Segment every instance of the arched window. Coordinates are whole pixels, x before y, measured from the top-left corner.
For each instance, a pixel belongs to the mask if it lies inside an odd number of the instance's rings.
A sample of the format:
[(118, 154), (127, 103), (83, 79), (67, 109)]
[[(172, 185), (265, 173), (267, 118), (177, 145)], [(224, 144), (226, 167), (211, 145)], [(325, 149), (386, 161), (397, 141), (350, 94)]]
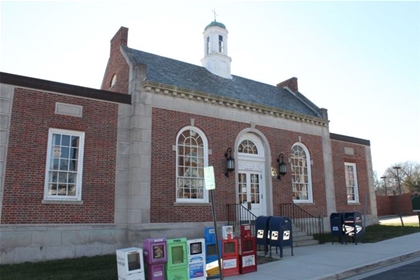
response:
[(291, 151), (291, 168), (292, 186), (293, 200), (297, 202), (312, 202), (311, 172), (310, 157), (309, 153), (307, 149), (302, 143), (297, 143), (292, 146)]
[(115, 86), (117, 83), (117, 78), (116, 74), (114, 74), (111, 81), (110, 86), (111, 87)]
[(246, 139), (239, 144), (238, 151), (239, 153), (254, 154), (258, 154), (258, 149), (254, 142), (252, 140)]
[(176, 193), (176, 198), (177, 202), (208, 202), (208, 197), (207, 192), (204, 188), (204, 167), (208, 165), (208, 152), (207, 141), (203, 132), (197, 128), (190, 126), (192, 127), (186, 127), (180, 131), (177, 137), (177, 150), (176, 174), (177, 178)]

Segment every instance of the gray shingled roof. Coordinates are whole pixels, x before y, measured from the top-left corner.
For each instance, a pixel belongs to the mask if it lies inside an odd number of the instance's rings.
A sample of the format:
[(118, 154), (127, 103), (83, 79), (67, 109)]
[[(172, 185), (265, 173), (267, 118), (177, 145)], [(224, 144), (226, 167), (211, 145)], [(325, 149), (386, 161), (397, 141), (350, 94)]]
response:
[(244, 78), (232, 75), (232, 79), (228, 79), (220, 77), (208, 71), (206, 68), (176, 60), (141, 51), (125, 47), (124, 50), (131, 59), (136, 63), (147, 65), (147, 75), (146, 80), (149, 81), (190, 90), (195, 91), (203, 92), (208, 94), (269, 107), (288, 111), (314, 117), (321, 117), (318, 112), (319, 108), (299, 93), (297, 97), (285, 89)]

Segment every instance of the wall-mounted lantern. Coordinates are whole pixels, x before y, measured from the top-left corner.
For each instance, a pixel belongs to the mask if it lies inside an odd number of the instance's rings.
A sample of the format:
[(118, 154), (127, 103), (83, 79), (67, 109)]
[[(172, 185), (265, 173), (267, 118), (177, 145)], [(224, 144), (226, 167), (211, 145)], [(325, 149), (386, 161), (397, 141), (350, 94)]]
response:
[(284, 176), (287, 172), (286, 164), (284, 162), (284, 156), (282, 153), (278, 156), (277, 160), (278, 166), (278, 174), (277, 178), (281, 180), (281, 176)]
[(228, 148), (225, 154), (226, 160), (226, 169), (225, 176), (228, 177), (228, 173), (234, 171), (235, 167), (235, 164), (234, 159), (231, 154), (232, 154), (232, 149), (230, 148)]

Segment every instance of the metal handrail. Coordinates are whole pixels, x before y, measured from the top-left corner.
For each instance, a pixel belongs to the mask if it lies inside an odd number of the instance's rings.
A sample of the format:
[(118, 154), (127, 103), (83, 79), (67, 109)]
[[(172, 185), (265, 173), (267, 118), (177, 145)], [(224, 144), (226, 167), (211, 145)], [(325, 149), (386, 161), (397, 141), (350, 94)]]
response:
[(248, 209), (241, 204), (227, 204), (228, 216), (228, 225), (232, 225), (233, 227), (234, 232), (236, 232), (240, 230), (240, 225), (249, 224), (251, 227), (251, 234), (254, 235), (255, 233), (255, 221), (257, 217), (255, 214), (254, 214)]
[(320, 216), (317, 217), (308, 212), (294, 203), (286, 203), (284, 204), (280, 204), (280, 215), (283, 216), (288, 217), (292, 220), (292, 224), (308, 234), (309, 235), (319, 235), (319, 241), (321, 244), (325, 243), (324, 229), (323, 218)]

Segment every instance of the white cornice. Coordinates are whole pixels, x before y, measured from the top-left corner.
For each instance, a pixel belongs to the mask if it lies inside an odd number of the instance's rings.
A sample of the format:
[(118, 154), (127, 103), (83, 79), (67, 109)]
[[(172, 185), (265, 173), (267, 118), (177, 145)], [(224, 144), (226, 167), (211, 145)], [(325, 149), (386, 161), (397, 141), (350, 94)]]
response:
[(239, 110), (273, 116), (296, 121), (325, 127), (328, 126), (328, 121), (321, 118), (313, 117), (284, 110), (277, 109), (269, 107), (236, 100), (223, 97), (220, 97), (201, 92), (188, 90), (177, 88), (171, 88), (166, 85), (159, 84), (148, 81), (144, 81), (142, 84), (145, 91), (154, 94), (158, 94), (187, 99), (210, 104), (222, 106)]

